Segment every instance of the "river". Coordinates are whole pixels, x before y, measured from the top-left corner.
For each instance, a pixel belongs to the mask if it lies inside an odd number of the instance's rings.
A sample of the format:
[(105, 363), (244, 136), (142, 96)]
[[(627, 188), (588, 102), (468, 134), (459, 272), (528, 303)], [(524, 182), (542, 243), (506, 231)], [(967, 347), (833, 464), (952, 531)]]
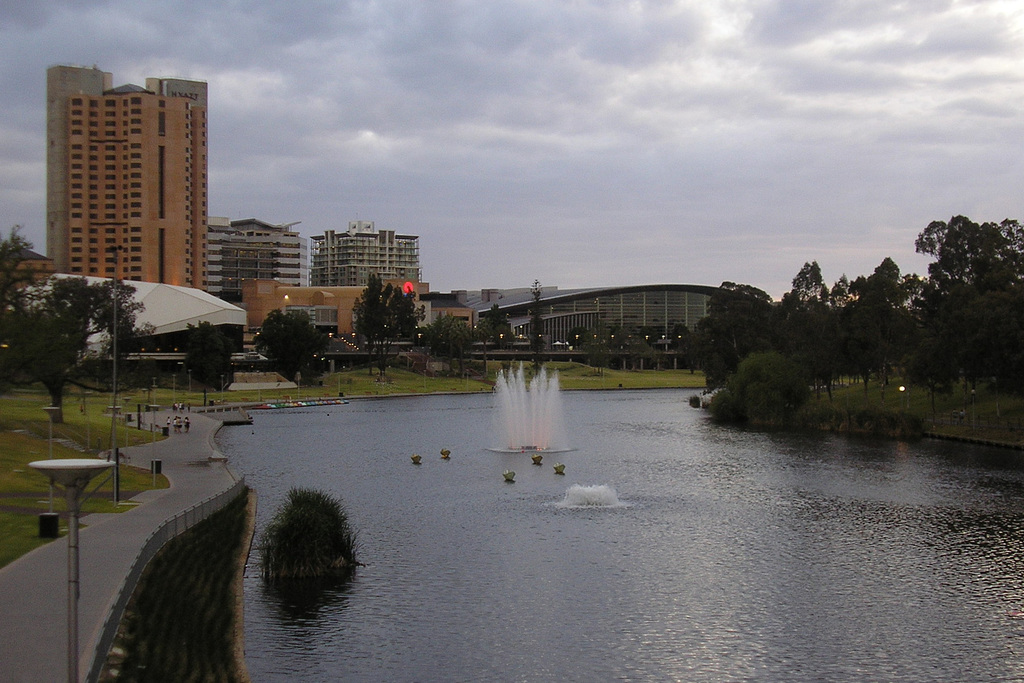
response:
[[(262, 529), (291, 486), (317, 487), (341, 498), (359, 535), (363, 566), (348, 583), (302, 593), (268, 588), (251, 568), (245, 582), (246, 658), (253, 680), (452, 681), (931, 681), (1024, 680), (1024, 458), (1016, 452), (931, 440), (909, 443), (809, 434), (766, 433), (716, 425), (688, 405), (689, 390), (562, 392), (571, 452), (546, 454), (539, 467), (525, 454), (493, 453), (493, 396), (475, 395), (356, 400), (342, 406), (253, 412), (254, 425), (221, 429), (218, 446), (259, 495), (258, 531)], [(553, 473), (555, 461), (566, 464), (564, 477)], [(517, 473), (511, 485), (501, 475), (509, 468)]]

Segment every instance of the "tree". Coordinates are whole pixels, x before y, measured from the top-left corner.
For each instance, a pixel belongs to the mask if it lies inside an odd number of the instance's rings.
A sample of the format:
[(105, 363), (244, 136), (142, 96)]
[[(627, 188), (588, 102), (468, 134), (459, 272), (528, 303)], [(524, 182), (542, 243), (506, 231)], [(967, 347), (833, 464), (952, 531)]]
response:
[(507, 315), (501, 312), (498, 304), (493, 304), (491, 308), (484, 312), (479, 318), (476, 329), (478, 338), (483, 345), (484, 369), (485, 376), (487, 371), (487, 354), (488, 346), (492, 344), (497, 347), (502, 346), (506, 339), (511, 340), (512, 332)]
[[(26, 285), (32, 280), (32, 272), (22, 267), (25, 251), (32, 247), (19, 233), (20, 226), (15, 225), (10, 231), (8, 237), (0, 241), (0, 348), (9, 349), (19, 324), (15, 319), (15, 314), (23, 309)], [(0, 383), (5, 384), (12, 380), (15, 369), (14, 360), (10, 353), (1, 353), (0, 358)]]
[(825, 285), (817, 262), (806, 263), (794, 278), (792, 290), (784, 295), (776, 312), (780, 351), (808, 371), (817, 391), (824, 387), (831, 400), (832, 383), (839, 373), (841, 362), (838, 319), (838, 307), (830, 289)]
[(596, 328), (585, 336), (582, 345), (583, 350), (587, 357), (587, 362), (591, 367), (604, 368), (608, 367), (611, 356), (611, 335), (606, 325), (601, 322), (599, 322)]
[(810, 393), (805, 375), (796, 363), (773, 351), (750, 354), (740, 364), (737, 370), (728, 380), (725, 388), (716, 393), (711, 403), (711, 410), (716, 419), (727, 421), (751, 421), (761, 425), (780, 426), (787, 424), (792, 416), (809, 398)]
[[(27, 289), (24, 308), (12, 316), (10, 356), (22, 382), (40, 382), (49, 392), (52, 407), (61, 407), (66, 384), (79, 382), (83, 375), (83, 363), (90, 352), (90, 339), (102, 331), (108, 334), (101, 352), (108, 355), (111, 351), (110, 336), (114, 303), (114, 281), (91, 285), (83, 277), (52, 277)], [(134, 289), (129, 283), (119, 283), (117, 290), (118, 339), (127, 342), (119, 347), (119, 357), (125, 355), (127, 346), (134, 339), (149, 332), (136, 326), (136, 318), (143, 305), (133, 299)], [(62, 412), (56, 411), (54, 422), (62, 422)]]
[(286, 313), (279, 310), (272, 310), (266, 317), (255, 341), (255, 347), (259, 352), (264, 354), (273, 362), (276, 369), (290, 379), (296, 379), (296, 373), (307, 372), (313, 367), (319, 354), (327, 348), (328, 342), (327, 335), (317, 330), (304, 311), (290, 311)]
[(859, 276), (850, 286), (850, 299), (844, 309), (841, 319), (847, 357), (853, 369), (863, 381), (866, 392), (871, 374), (876, 374), (884, 393), (893, 365), (902, 364), (911, 350), (916, 329), (908, 305), (916, 286), (917, 276), (901, 276), (899, 267), (889, 258), (885, 258), (869, 277)]
[(535, 372), (539, 371), (541, 364), (541, 355), (545, 347), (543, 334), (544, 330), (541, 301), (542, 293), (542, 288), (539, 280), (535, 280), (531, 288), (532, 302), (530, 309), (531, 326), (530, 347), (533, 357), (533, 364)]
[(473, 332), (464, 319), (448, 315), (441, 315), (435, 321), (424, 328), (427, 343), (433, 354), (447, 357), (451, 364), (458, 357), (460, 368), (460, 372), (464, 371), (464, 353), (472, 338)]
[(1008, 219), (999, 224), (989, 222), (978, 224), (963, 216), (955, 216), (948, 222), (934, 221), (925, 228), (915, 241), (916, 252), (936, 258), (928, 267), (930, 282), (938, 292), (947, 292), (964, 285), (979, 291), (1004, 290), (1023, 276), (1021, 267), (1024, 261), (1024, 232), (1018, 222)]
[(217, 327), (206, 321), (202, 321), (196, 326), (188, 325), (187, 347), (185, 364), (199, 382), (209, 385), (214, 385), (222, 375), (231, 371), (231, 355), (233, 351), (231, 340)]
[(698, 322), (697, 331), (699, 352), (709, 388), (716, 388), (723, 386), (728, 376), (736, 370), (741, 360), (752, 352), (770, 350), (772, 334), (772, 299), (767, 293), (752, 286), (723, 282), (719, 289), (711, 296), (708, 307), (708, 314)]
[(373, 364), (377, 366), (380, 378), (384, 378), (391, 347), (395, 341), (411, 336), (414, 332), (418, 321), (422, 319), (422, 311), (417, 311), (413, 297), (405, 295), (401, 289), (389, 283), (385, 285), (377, 275), (370, 274), (367, 285), (354, 305), (355, 329), (362, 337)]
[[(1007, 219), (998, 224), (990, 222), (979, 224), (963, 216), (955, 216), (947, 222), (934, 221), (918, 236), (915, 245), (918, 252), (935, 258), (928, 268), (929, 277), (915, 301), (918, 314), (931, 348), (946, 356), (946, 363), (917, 358), (914, 365), (929, 385), (944, 388), (952, 384), (948, 375), (962, 376), (965, 395), (980, 379), (993, 378), (998, 386), (1024, 392), (1024, 380), (1015, 368), (1020, 338), (1014, 335), (1024, 281), (1024, 230), (1018, 221)], [(1005, 343), (1006, 334), (1012, 340), (1008, 349)]]
[(23, 297), (25, 286), (32, 281), (33, 277), (32, 271), (22, 267), (25, 260), (25, 252), (33, 246), (19, 234), (20, 226), (15, 225), (10, 231), (8, 237), (0, 241), (0, 314), (4, 314), (20, 308)]
[(695, 355), (695, 335), (684, 323), (676, 323), (670, 333), (669, 339), (671, 348), (675, 351), (677, 358), (682, 360), (684, 367), (690, 369), (692, 375), (696, 368)]

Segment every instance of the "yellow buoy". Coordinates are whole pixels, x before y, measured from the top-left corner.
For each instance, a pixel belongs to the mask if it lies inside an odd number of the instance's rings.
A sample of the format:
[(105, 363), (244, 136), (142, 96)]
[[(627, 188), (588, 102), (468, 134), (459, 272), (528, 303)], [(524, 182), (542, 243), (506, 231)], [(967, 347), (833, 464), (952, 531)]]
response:
[(417, 454), (415, 454), (411, 456), (411, 458), (412, 462), (417, 465), (421, 464), (421, 456)]
[(504, 480), (508, 483), (514, 483), (515, 472), (510, 470), (503, 471)]
[(556, 463), (553, 467), (556, 474), (560, 475), (564, 475), (565, 465), (560, 463)]
[(535, 454), (531, 456), (534, 465), (541, 465), (542, 458), (543, 456), (539, 454)]
[(449, 459), (450, 455), (450, 451), (447, 449), (441, 449), (440, 454), (443, 460), (444, 459)]

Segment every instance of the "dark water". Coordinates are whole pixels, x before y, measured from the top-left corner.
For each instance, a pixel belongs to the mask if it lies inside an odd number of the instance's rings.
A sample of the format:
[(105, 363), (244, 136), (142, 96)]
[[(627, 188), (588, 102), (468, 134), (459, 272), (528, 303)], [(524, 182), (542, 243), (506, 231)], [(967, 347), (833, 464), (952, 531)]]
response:
[[(404, 681), (1024, 681), (1024, 533), (1024, 462), (1017, 453), (942, 442), (903, 443), (844, 439), (826, 435), (767, 434), (717, 427), (687, 405), (687, 391), (565, 393), (563, 398), (573, 452), (547, 455), (539, 468), (526, 455), (491, 453), (491, 396), (469, 396), (356, 401), (342, 407), (254, 413), (255, 425), (223, 429), (218, 443), (258, 492), (261, 529), (291, 486), (319, 487), (341, 497), (360, 536), (364, 566), (351, 582), (302, 595), (271, 591), (252, 571), (246, 582), (246, 646), (248, 666), (255, 681), (313, 680)], [(560, 507), (572, 484), (612, 486), (621, 504), (613, 507)], [(517, 471), (514, 485), (501, 480), (505, 468)], [(565, 477), (553, 474), (553, 461), (566, 463)], [(453, 452), (448, 462), (438, 454), (445, 446)], [(423, 455), (423, 465), (411, 464), (412, 453)]]

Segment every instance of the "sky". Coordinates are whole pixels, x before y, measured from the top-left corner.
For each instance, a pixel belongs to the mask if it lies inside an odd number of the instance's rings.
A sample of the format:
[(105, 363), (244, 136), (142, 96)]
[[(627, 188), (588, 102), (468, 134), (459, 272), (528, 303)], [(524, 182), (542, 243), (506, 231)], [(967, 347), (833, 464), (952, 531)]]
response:
[(750, 284), (780, 298), (804, 263), (817, 260), (827, 281), (869, 274), (888, 256), (906, 273), (926, 274), (928, 259), (914, 252), (914, 238), (932, 221), (963, 214), (979, 222), (1023, 217), (1021, 184), (1024, 131), (1024, 3), (1012, 0), (322, 0), (0, 0), (0, 230), (17, 224), (41, 253), (45, 250), (45, 71), (55, 64), (93, 65), (112, 73), (115, 86), (161, 76), (205, 80), (209, 86), (209, 214), (292, 224), (307, 237), (360, 220), (419, 238), (423, 278), (436, 291), (542, 285), (564, 288), (650, 284)]

